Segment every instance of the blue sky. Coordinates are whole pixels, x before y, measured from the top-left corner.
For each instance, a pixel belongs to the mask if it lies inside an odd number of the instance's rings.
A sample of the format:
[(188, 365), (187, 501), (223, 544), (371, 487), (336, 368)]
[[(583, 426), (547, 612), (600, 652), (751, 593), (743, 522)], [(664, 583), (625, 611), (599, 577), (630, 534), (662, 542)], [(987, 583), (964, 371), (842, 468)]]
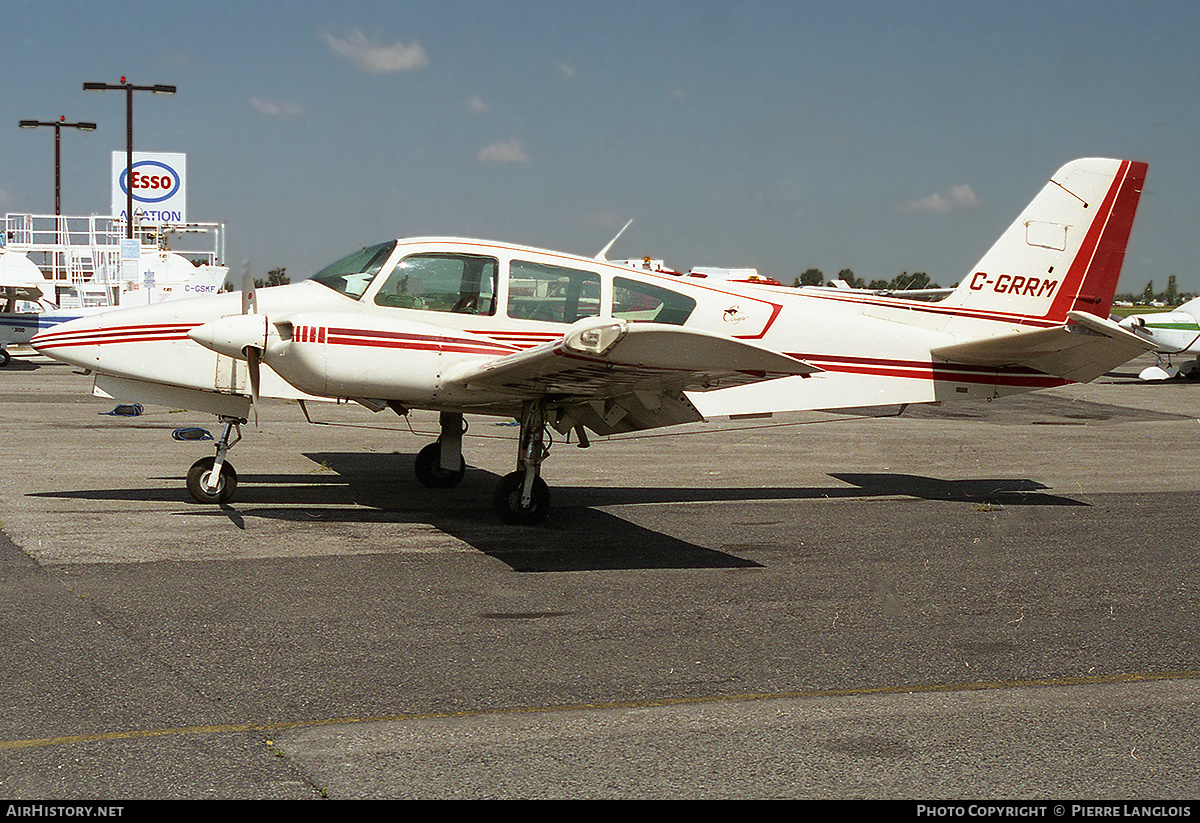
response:
[(109, 157), (124, 146), (124, 99), (119, 93), (83, 93), (84, 81), (176, 84), (174, 97), (135, 95), (135, 149), (188, 155), (188, 217), (227, 225), (228, 264), (305, 276), (356, 247), (391, 237), (436, 234), (492, 238), (594, 255), (629, 218), (635, 221), (610, 252), (611, 257), (661, 256), (670, 266), (752, 266), (788, 282), (812, 266), (831, 276), (846, 267), (868, 281), (923, 270), (944, 286), (960, 280), (1060, 165), (1079, 156), (1108, 156), (1148, 161), (1150, 171), (1120, 286), (1126, 292), (1176, 274), (1180, 289), (1200, 291), (1200, 167), (1197, 139), (1200, 129), (1200, 4), (1192, 2), (797, 2), (672, 0), (282, 1), (1, 0), (0, 9), (1, 122), (9, 122), (0, 181), (0, 208), (10, 212), (53, 212), (53, 133), (17, 129), (20, 119), (96, 121), (96, 133), (63, 133), (63, 210), (72, 215), (107, 211)]

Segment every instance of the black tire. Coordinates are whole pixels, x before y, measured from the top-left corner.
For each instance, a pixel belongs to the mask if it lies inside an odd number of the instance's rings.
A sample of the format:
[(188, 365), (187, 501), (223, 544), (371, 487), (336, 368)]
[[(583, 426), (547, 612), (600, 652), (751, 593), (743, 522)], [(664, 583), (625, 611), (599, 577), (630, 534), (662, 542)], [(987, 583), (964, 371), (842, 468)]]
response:
[(421, 484), (429, 488), (451, 488), (458, 485), (464, 477), (466, 468), (465, 460), (460, 460), (460, 467), (455, 471), (448, 471), (440, 466), (440, 442), (434, 442), (421, 449), (415, 459), (415, 471), (417, 478)]
[(223, 504), (228, 502), (232, 499), (237, 486), (237, 474), (230, 463), (224, 462), (221, 468), (221, 475), (215, 491), (210, 493), (204, 485), (211, 472), (216, 458), (211, 456), (198, 460), (190, 469), (187, 476), (186, 486), (193, 499), (200, 503), (213, 504)]
[(513, 525), (534, 525), (542, 521), (548, 512), (550, 505), (550, 495), (548, 487), (539, 475), (533, 482), (531, 504), (527, 507), (521, 506), (521, 498), (526, 474), (519, 470), (502, 477), (498, 482), (493, 495), (493, 507), (497, 515), (502, 522)]
[(11, 356), (6, 350), (0, 349), (0, 367), (7, 366), (11, 360)]

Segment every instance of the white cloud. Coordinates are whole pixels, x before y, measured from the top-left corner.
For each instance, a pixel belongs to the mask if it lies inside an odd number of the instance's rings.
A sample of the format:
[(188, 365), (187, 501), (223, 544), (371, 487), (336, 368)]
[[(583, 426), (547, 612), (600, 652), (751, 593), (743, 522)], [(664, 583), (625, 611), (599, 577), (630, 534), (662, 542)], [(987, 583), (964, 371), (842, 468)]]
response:
[(902, 209), (909, 211), (929, 211), (939, 213), (944, 213), (955, 209), (974, 207), (979, 203), (978, 198), (968, 184), (953, 186), (947, 193), (938, 192), (922, 198), (903, 204)]
[(278, 103), (260, 98), (256, 96), (251, 96), (251, 103), (255, 110), (260, 114), (271, 117), (286, 117), (299, 116), (305, 113), (304, 108), (296, 104), (284, 103)]
[(560, 73), (566, 78), (570, 80), (576, 79), (578, 75), (577, 71), (574, 66), (563, 61), (556, 61), (556, 65)]
[(972, 207), (978, 205), (978, 198), (968, 184), (963, 184), (952, 188), (951, 193), (951, 198), (956, 205), (967, 207)]
[(475, 114), (484, 114), (488, 112), (489, 108), (486, 102), (478, 96), (472, 96), (467, 102), (468, 111)]
[(321, 36), (328, 46), (336, 53), (348, 59), (364, 71), (374, 74), (384, 74), (408, 71), (422, 68), (428, 65), (428, 58), (422, 46), (416, 41), (409, 43), (378, 44), (371, 42), (361, 30), (353, 29), (342, 38), (324, 31)]
[(519, 140), (513, 139), (492, 143), (482, 148), (477, 155), (477, 161), (483, 163), (496, 163), (519, 164), (528, 162), (528, 155), (524, 148)]

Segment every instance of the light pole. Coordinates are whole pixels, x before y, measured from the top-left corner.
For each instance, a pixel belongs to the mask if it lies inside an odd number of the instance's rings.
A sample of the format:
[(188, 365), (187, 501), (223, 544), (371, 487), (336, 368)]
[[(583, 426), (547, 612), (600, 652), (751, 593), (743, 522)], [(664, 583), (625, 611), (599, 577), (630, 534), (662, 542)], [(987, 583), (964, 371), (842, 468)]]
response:
[(133, 239), (133, 182), (132, 178), (133, 156), (133, 91), (149, 91), (156, 94), (175, 94), (176, 87), (171, 85), (138, 86), (126, 82), (126, 78), (122, 77), (120, 84), (91, 83), (86, 82), (82, 85), (84, 91), (112, 90), (124, 90), (126, 94), (126, 121), (127, 143), (126, 151), (127, 157), (125, 185), (127, 194), (126, 235), (127, 239)]
[(21, 120), (19, 124), (21, 128), (34, 128), (43, 126), (55, 128), (55, 217), (61, 216), (61, 128), (74, 128), (84, 131), (94, 131), (98, 126), (94, 123), (83, 122), (69, 123), (65, 122), (65, 115), (58, 121), (44, 122), (33, 120)]

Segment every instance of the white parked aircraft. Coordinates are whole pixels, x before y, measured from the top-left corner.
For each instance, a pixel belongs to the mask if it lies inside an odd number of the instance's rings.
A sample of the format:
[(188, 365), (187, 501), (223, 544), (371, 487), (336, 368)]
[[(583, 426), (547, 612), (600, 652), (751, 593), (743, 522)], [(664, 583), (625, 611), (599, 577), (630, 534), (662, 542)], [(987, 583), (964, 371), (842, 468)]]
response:
[(68, 323), (36, 336), (31, 344), (42, 353), (95, 372), (95, 391), (119, 399), (212, 412), (226, 423), (214, 455), (197, 462), (188, 473), (188, 490), (198, 501), (223, 502), (232, 498), (237, 476), (226, 459), (257, 396), (350, 399), (374, 410), (439, 410), (442, 433), (416, 456), (416, 475), (427, 487), (453, 487), (466, 471), (461, 449), (464, 413), (513, 417), (521, 421), (516, 470), (499, 481), (493, 501), (502, 521), (537, 523), (549, 507), (549, 492), (540, 475), (548, 427), (587, 443), (586, 430), (605, 435), (736, 415), (990, 398), (1095, 378), (1151, 348), (1151, 344), (1107, 319), (1147, 167), (1141, 162), (1087, 158), (1064, 165), (951, 295), (934, 303), (835, 289), (809, 289), (697, 279), (613, 265), (605, 260), (479, 240), (426, 238), (392, 241), (361, 249), (297, 284), (117, 311)]
[[(67, 321), (111, 310), (115, 307), (107, 302), (80, 308), (61, 308), (52, 302), (57, 281), (49, 279), (23, 252), (0, 249), (0, 368), (9, 364), (11, 358), (7, 347), (27, 345), (34, 335)], [(100, 287), (105, 300), (114, 299), (119, 306), (143, 305), (205, 294), (215, 294), (221, 291), (228, 270), (223, 266), (209, 265), (198, 267), (180, 255), (153, 249), (143, 249), (139, 261), (141, 270), (153, 276), (154, 285), (148, 286), (144, 280), (120, 282), (109, 288)]]
[(1139, 376), (1144, 380), (1166, 380), (1182, 374), (1196, 375), (1200, 369), (1200, 298), (1196, 298), (1168, 312), (1131, 315), (1119, 322), (1120, 326), (1148, 340), (1153, 346), (1158, 358), (1158, 364), (1143, 369)]
[(36, 320), (32, 323), (27, 319), (38, 314), (33, 310), (44, 311), (54, 307), (45, 300), (43, 288), (47, 281), (36, 265), (23, 254), (8, 251), (0, 246), (0, 366), (5, 366), (11, 361), (7, 348), (9, 344), (26, 344), (37, 328)]

